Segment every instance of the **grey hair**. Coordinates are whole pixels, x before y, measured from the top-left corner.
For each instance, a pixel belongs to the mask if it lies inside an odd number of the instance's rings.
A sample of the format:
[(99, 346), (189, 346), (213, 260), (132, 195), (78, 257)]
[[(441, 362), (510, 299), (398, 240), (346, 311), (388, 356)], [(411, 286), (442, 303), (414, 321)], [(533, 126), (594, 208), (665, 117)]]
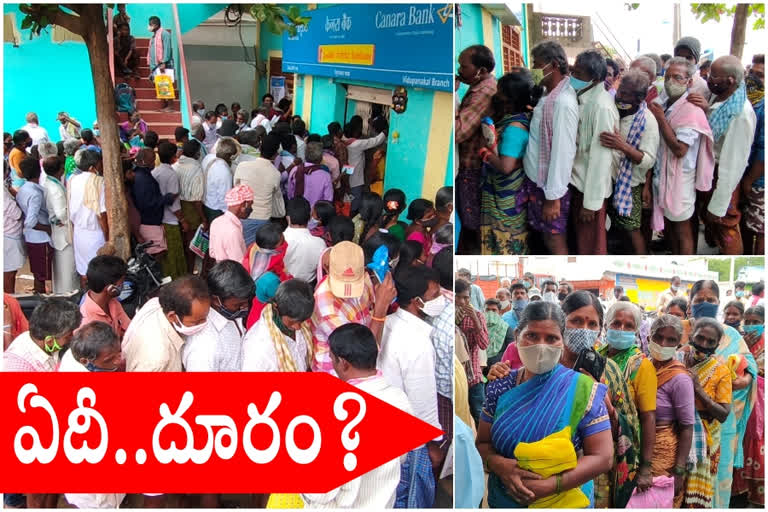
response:
[(323, 148), (321, 142), (310, 142), (306, 144), (305, 156), (307, 161), (313, 163), (317, 164), (321, 163), (323, 155)]
[(618, 89), (627, 91), (634, 95), (638, 102), (642, 102), (646, 96), (650, 81), (646, 73), (639, 69), (631, 69), (622, 76), (622, 79)]
[(717, 335), (717, 342), (725, 335), (725, 331), (722, 325), (716, 319), (707, 317), (701, 317), (703, 318), (696, 319), (693, 326), (691, 338), (699, 328), (710, 327), (716, 331)]
[(642, 316), (640, 308), (631, 302), (620, 301), (615, 303), (607, 310), (605, 324), (609, 328), (618, 313), (623, 311), (627, 311), (631, 313), (635, 321), (635, 328), (639, 330), (642, 320)]
[(75, 153), (74, 158), (76, 166), (82, 171), (88, 171), (92, 167), (96, 166), (99, 162), (101, 160), (101, 156), (96, 152), (92, 150), (86, 149), (80, 149)]
[(507, 296), (511, 296), (511, 293), (509, 289), (504, 287), (497, 288), (496, 295), (501, 291), (504, 292)]
[(79, 360), (83, 358), (89, 361), (96, 359), (103, 352), (119, 344), (119, 339), (110, 325), (106, 323), (98, 321), (93, 321), (78, 329), (70, 345), (70, 349), (75, 359)]
[(667, 65), (667, 69), (673, 65), (680, 65), (684, 67), (687, 73), (689, 79), (695, 75), (696, 71), (696, 65), (692, 63), (686, 59), (682, 57), (673, 57), (668, 61)]
[(37, 340), (45, 340), (46, 336), (61, 337), (66, 335), (77, 329), (82, 320), (82, 316), (77, 305), (70, 301), (59, 297), (53, 297), (51, 298), (43, 299), (33, 311), (29, 319), (29, 332), (32, 337)]
[(663, 63), (659, 55), (655, 53), (649, 53), (642, 55), (649, 58), (653, 60), (655, 64), (657, 77), (659, 73), (663, 67)]
[(58, 156), (58, 147), (53, 143), (48, 141), (38, 144), (38, 153), (41, 159), (44, 159), (50, 157), (54, 157)]
[(238, 155), (239, 151), (239, 145), (233, 138), (229, 137), (223, 137), (218, 140), (216, 154), (217, 157), (231, 162)]
[(595, 50), (585, 50), (576, 57), (575, 65), (579, 65), (583, 67), (591, 77), (594, 80), (600, 82), (605, 80), (607, 73), (607, 66), (605, 58), (600, 53)]
[(681, 321), (679, 318), (673, 315), (666, 314), (662, 314), (652, 323), (650, 330), (650, 336), (653, 337), (658, 330), (668, 327), (672, 327), (675, 331), (678, 341), (678, 342), (682, 339), (683, 329)]
[(655, 80), (656, 76), (656, 64), (654, 60), (647, 56), (640, 56), (630, 63), (630, 68), (634, 67), (639, 68), (647, 74), (649, 80)]
[(733, 77), (736, 83), (739, 84), (744, 80), (744, 68), (736, 57), (728, 55), (718, 59), (720, 62), (721, 68), (725, 75)]
[(79, 139), (68, 139), (63, 143), (65, 155), (73, 156), (78, 150), (82, 145), (82, 141)]
[(39, 124), (39, 119), (36, 113), (32, 112), (30, 112), (26, 114), (26, 119), (27, 123), (32, 123)]

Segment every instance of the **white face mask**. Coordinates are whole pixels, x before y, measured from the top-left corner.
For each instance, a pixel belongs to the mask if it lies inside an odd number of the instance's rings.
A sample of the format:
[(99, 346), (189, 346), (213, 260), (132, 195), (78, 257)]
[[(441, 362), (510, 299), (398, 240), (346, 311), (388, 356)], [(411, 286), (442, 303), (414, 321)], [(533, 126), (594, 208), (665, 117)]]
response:
[(555, 304), (559, 304), (558, 297), (557, 299), (557, 294), (554, 292), (548, 291), (550, 292), (545, 292), (542, 297), (542, 300), (546, 302), (554, 303)]
[(538, 375), (546, 373), (552, 370), (558, 364), (563, 350), (561, 346), (553, 346), (543, 343), (526, 346), (517, 345), (520, 358), (527, 371)]
[(510, 301), (508, 300), (501, 300), (500, 303), (502, 309), (507, 309), (510, 305)]
[(429, 301), (425, 302), (422, 300), (423, 304), (423, 308), (420, 310), (429, 317), (434, 317), (439, 316), (442, 312), (445, 306), (445, 298), (442, 294), (437, 297)]
[(681, 84), (674, 82), (670, 80), (666, 82), (664, 86), (667, 94), (670, 98), (676, 99), (682, 96), (687, 90), (687, 84)]
[(676, 353), (676, 347), (664, 347), (652, 341), (650, 341), (648, 345), (650, 355), (654, 359), (661, 362), (667, 361), (675, 357)]
[(178, 323), (174, 323), (172, 324), (174, 328), (179, 334), (187, 336), (191, 336), (199, 333), (203, 331), (207, 325), (207, 321), (201, 324), (193, 326), (187, 326), (182, 323), (180, 319)]

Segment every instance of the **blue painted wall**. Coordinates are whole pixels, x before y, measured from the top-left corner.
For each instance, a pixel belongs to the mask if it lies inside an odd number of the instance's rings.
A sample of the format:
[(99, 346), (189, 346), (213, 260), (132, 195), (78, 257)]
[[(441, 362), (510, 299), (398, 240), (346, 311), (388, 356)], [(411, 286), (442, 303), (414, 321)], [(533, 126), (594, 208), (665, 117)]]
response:
[[(490, 45), (484, 39), (482, 16), (483, 7), (478, 4), (461, 4), (461, 27), (455, 27), (454, 44), (456, 61), (455, 62), (455, 67), (458, 71), (458, 55), (467, 47), (478, 44)], [(497, 78), (501, 77), (503, 73), (500, 25), (497, 18), (492, 16), (492, 31), (493, 43), (490, 47), (494, 54), (496, 61), (495, 74)], [(461, 84), (457, 92), (458, 97), (461, 99), (468, 89), (467, 85)]]

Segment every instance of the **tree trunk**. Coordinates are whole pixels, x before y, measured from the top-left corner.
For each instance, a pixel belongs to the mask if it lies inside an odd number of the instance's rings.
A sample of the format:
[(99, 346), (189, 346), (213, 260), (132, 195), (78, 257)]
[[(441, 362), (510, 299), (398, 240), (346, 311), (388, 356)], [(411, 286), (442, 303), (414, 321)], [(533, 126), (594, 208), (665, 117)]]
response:
[(730, 48), (730, 54), (735, 56), (741, 59), (743, 52), (745, 40), (746, 27), (748, 14), (748, 4), (737, 4), (734, 15), (733, 28), (732, 28)]
[(83, 29), (81, 35), (85, 41), (88, 51), (93, 79), (100, 134), (102, 144), (103, 174), (105, 179), (107, 212), (109, 228), (109, 242), (115, 247), (117, 256), (127, 261), (130, 256), (130, 232), (128, 222), (126, 194), (121, 160), (114, 93), (114, 89), (109, 66), (109, 54), (106, 28), (103, 13), (103, 4), (84, 4), (77, 6)]

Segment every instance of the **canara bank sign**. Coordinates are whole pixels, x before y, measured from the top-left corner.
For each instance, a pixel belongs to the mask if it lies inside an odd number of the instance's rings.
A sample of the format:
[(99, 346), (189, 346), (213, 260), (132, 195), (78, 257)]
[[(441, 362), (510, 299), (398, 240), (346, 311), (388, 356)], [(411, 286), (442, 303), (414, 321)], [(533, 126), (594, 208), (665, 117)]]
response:
[(302, 12), (311, 21), (305, 26), (299, 27), (294, 38), (284, 33), (282, 71), (287, 72), (441, 90), (451, 92), (453, 84), (454, 58), (452, 54), (453, 24), (447, 21), (453, 17), (453, 4), (347, 4)]

